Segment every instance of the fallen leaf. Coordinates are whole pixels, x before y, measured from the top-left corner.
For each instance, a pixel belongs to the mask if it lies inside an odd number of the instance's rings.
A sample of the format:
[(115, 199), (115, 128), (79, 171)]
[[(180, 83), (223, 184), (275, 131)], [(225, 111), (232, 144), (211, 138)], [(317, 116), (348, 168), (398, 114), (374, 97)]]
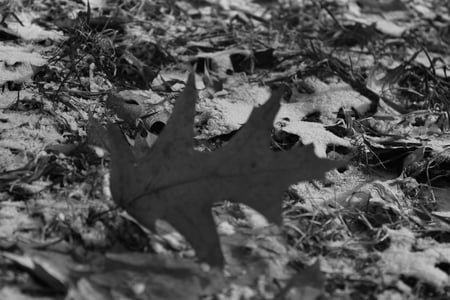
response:
[(36, 24), (35, 20), (39, 18), (39, 15), (34, 12), (25, 11), (21, 12), (17, 12), (17, 16), (21, 21), (24, 24), (22, 25), (17, 22), (9, 22), (8, 27), (25, 41), (31, 41), (36, 42), (48, 40), (56, 41), (60, 41), (64, 39), (64, 36), (62, 32), (58, 30), (48, 30)]
[(276, 126), (282, 131), (299, 136), (302, 143), (305, 144), (313, 144), (315, 147), (315, 152), (318, 157), (325, 158), (327, 157), (326, 150), (328, 145), (340, 146), (345, 147), (351, 149), (352, 147), (351, 143), (348, 141), (335, 135), (331, 132), (327, 130), (324, 125), (320, 123), (300, 121), (296, 122), (284, 121), (279, 121)]
[(58, 292), (65, 292), (71, 281), (70, 274), (71, 274), (71, 270), (76, 264), (70, 256), (52, 251), (41, 251), (29, 249), (26, 249), (25, 253), (21, 255), (5, 252), (0, 253), (0, 255), (11, 260), (24, 268), (34, 275), (37, 278), (43, 282), (52, 290)]
[(135, 127), (139, 118), (142, 120), (147, 130), (150, 130), (157, 123), (164, 125), (168, 118), (169, 113), (171, 110), (171, 104), (155, 93), (150, 91), (130, 90), (126, 90), (116, 93), (111, 93), (106, 100), (106, 107), (116, 114), (120, 118), (124, 120), (130, 127)]
[[(398, 278), (414, 278), (422, 282), (438, 288), (449, 287), (450, 276), (438, 266), (441, 264), (447, 264), (450, 256), (450, 250), (448, 244), (442, 244), (430, 242), (423, 240), (417, 240), (414, 233), (406, 228), (401, 228), (397, 230), (386, 229), (386, 235), (390, 241), (390, 245), (385, 251), (381, 253), (381, 258), (378, 264), (385, 275), (384, 280), (388, 283), (398, 281)], [(422, 245), (423, 249), (415, 249), (417, 245)]]
[(108, 130), (112, 145), (111, 154), (111, 189), (114, 201), (125, 209), (139, 222), (152, 229), (157, 219), (163, 219), (169, 222), (190, 242), (200, 260), (208, 263), (213, 266), (223, 266), (224, 261), (215, 224), (211, 212), (212, 203), (224, 200), (243, 203), (258, 211), (270, 221), (281, 224), (282, 194), (292, 183), (324, 177), (324, 172), (343, 165), (343, 163), (319, 158), (314, 154), (314, 147), (310, 145), (281, 153), (275, 153), (269, 147), (274, 118), (280, 107), (281, 91), (275, 91), (264, 105), (254, 109), (248, 121), (229, 143), (215, 152), (198, 152), (193, 149), (194, 134), (193, 127), (197, 95), (194, 82), (196, 78), (191, 74), (184, 90), (178, 99), (166, 127), (151, 148), (142, 156), (136, 157), (117, 126), (109, 125)]
[(216, 292), (222, 289), (225, 281), (221, 273), (216, 270), (204, 270), (201, 265), (181, 258), (158, 256), (147, 254), (126, 252), (128, 253), (107, 253), (104, 257), (100, 257), (91, 262), (91, 266), (96, 266), (91, 272), (87, 271), (76, 284), (71, 286), (68, 292), (68, 299), (191, 299), (198, 299), (202, 295)]
[(31, 82), (35, 71), (35, 67), (41, 67), (47, 63), (46, 59), (42, 57), (39, 53), (32, 51), (30, 47), (16, 46), (10, 46), (2, 45), (0, 48), (0, 68), (1, 72), (0, 79), (0, 84), (2, 85), (9, 81), (18, 83)]
[(326, 83), (318, 78), (314, 77), (308, 77), (303, 80), (305, 85), (313, 91), (309, 94), (307, 93), (301, 93), (294, 91), (289, 103), (284, 103), (281, 108), (276, 119), (284, 119), (288, 118), (292, 121), (299, 121), (316, 112), (320, 113), (320, 119), (324, 124), (329, 125), (334, 124), (338, 111), (342, 108), (350, 109), (352, 108), (362, 116), (366, 114), (370, 109), (371, 105), (371, 101), (357, 92), (353, 90), (351, 86), (346, 83), (333, 79), (333, 81)]
[[(360, 115), (364, 115), (370, 107), (370, 101), (352, 90), (348, 85), (341, 83), (328, 85), (316, 78), (306, 78), (305, 83), (313, 89), (314, 93), (310, 94), (304, 94), (296, 93), (291, 103), (282, 103), (276, 117), (276, 127), (284, 132), (298, 135), (303, 144), (313, 144), (317, 155), (322, 158), (326, 158), (326, 150), (329, 145), (351, 148), (350, 142), (337, 136), (325, 128), (326, 124), (335, 124), (337, 113), (341, 108), (355, 109)], [(201, 135), (195, 138), (209, 138), (229, 133), (239, 129), (247, 120), (253, 108), (263, 103), (269, 93), (266, 89), (248, 84), (240, 84), (241, 88), (237, 93), (233, 91), (224, 96), (216, 96), (211, 99), (206, 98), (200, 101), (198, 108), (201, 113), (199, 119), (206, 125), (202, 128)], [(324, 124), (313, 122), (302, 121), (310, 115), (316, 113), (320, 113), (320, 119)]]

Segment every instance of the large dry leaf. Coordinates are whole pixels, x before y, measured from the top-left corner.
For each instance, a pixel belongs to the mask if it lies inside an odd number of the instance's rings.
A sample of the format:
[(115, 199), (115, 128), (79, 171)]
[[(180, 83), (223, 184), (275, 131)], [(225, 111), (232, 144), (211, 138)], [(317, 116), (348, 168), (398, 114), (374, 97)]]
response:
[[(297, 92), (293, 94), (289, 103), (282, 103), (275, 119), (282, 131), (299, 136), (302, 144), (313, 144), (319, 157), (326, 158), (326, 148), (331, 145), (351, 148), (350, 142), (335, 135), (326, 129), (324, 124), (331, 125), (336, 123), (337, 112), (342, 108), (349, 110), (351, 108), (356, 110), (360, 115), (364, 115), (370, 109), (371, 103), (367, 98), (361, 96), (348, 85), (343, 83), (326, 83), (314, 77), (305, 78), (304, 83), (315, 92), (309, 94), (305, 93), (301, 94)], [(269, 93), (266, 89), (252, 85), (239, 83), (240, 90), (235, 88), (224, 95), (220, 96), (216, 95), (212, 99), (206, 98), (199, 102), (198, 108), (201, 113), (200, 119), (206, 126), (202, 127), (201, 138), (208, 138), (229, 133), (238, 129), (245, 123), (254, 107), (264, 103)], [(302, 121), (309, 116), (318, 113), (320, 114), (320, 120), (325, 124)]]
[(271, 222), (280, 223), (281, 215), (282, 194), (291, 183), (323, 177), (325, 172), (343, 164), (338, 162), (317, 158), (311, 145), (285, 152), (276, 153), (269, 149), (271, 131), (275, 116), (280, 107), (281, 92), (275, 92), (265, 104), (255, 109), (246, 123), (229, 144), (214, 152), (198, 152), (193, 149), (193, 125), (197, 95), (194, 82), (194, 75), (190, 75), (185, 89), (177, 101), (172, 114), (162, 134), (146, 153), (137, 156), (127, 143), (117, 127), (111, 124), (108, 129), (112, 144), (111, 155), (112, 164), (111, 179), (111, 190), (115, 202), (126, 209), (131, 215), (144, 225), (153, 229), (156, 219), (164, 219), (171, 223), (189, 241), (196, 252), (199, 259), (215, 266), (223, 266), (223, 257), (215, 224), (211, 212), (211, 205), (217, 201), (226, 200), (243, 203), (257, 210)]

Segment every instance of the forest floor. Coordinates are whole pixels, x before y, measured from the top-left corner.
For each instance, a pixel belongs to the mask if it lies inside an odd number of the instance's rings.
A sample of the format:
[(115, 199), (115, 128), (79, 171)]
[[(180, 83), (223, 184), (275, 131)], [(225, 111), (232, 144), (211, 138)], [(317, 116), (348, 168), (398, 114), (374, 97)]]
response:
[(450, 48), (450, 13), (445, 1), (404, 0), (280, 1), (206, 0), (202, 1), (108, 0), (76, 1), (24, 0), (1, 3), (0, 46), (0, 218), (0, 299), (450, 299), (450, 81), (447, 70)]

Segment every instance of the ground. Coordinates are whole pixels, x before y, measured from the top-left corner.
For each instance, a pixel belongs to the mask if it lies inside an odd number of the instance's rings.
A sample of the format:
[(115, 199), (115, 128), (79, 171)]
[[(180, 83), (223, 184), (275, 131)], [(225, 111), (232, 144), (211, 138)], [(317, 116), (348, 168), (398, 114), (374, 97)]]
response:
[(338, 1), (238, 1), (159, 1), (153, 0), (89, 1), (7, 1), (1, 5), (0, 59), (0, 299), (445, 299), (450, 297), (450, 190), (449, 109), (450, 81), (447, 76), (450, 18), (444, 1)]

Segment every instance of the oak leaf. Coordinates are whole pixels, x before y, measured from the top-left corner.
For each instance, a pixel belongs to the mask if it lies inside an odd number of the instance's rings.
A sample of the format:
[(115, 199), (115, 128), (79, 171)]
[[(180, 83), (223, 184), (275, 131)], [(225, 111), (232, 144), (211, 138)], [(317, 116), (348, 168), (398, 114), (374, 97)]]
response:
[(194, 135), (193, 126), (197, 94), (194, 75), (190, 74), (184, 90), (177, 100), (167, 125), (155, 143), (145, 153), (134, 151), (128, 144), (118, 128), (114, 125), (109, 125), (108, 129), (111, 146), (111, 190), (114, 201), (128, 211), (133, 217), (144, 225), (152, 229), (157, 219), (164, 219), (173, 225), (190, 242), (200, 260), (208, 263), (213, 266), (223, 266), (224, 260), (211, 209), (212, 204), (224, 200), (243, 203), (255, 209), (272, 222), (280, 224), (282, 209), (282, 195), (289, 185), (301, 181), (322, 178), (325, 172), (342, 165), (343, 163), (319, 158), (314, 154), (313, 146), (309, 145), (286, 152), (273, 152), (270, 148), (270, 136), (275, 116), (280, 107), (281, 91), (275, 91), (266, 103), (254, 109), (248, 121), (228, 144), (213, 152), (199, 152), (194, 150)]

